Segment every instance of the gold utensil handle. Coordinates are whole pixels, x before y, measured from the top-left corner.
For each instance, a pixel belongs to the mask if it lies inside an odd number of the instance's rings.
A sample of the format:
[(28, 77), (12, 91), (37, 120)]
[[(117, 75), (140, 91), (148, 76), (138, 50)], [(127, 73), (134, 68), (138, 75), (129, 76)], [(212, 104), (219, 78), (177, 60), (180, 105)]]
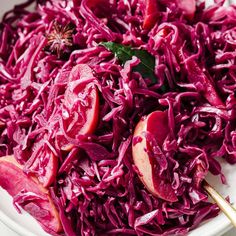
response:
[(234, 226), (235, 228), (236, 226), (236, 212), (235, 208), (220, 195), (208, 182), (204, 180), (203, 182), (203, 186), (204, 188), (211, 197), (215, 202), (221, 210), (228, 218)]

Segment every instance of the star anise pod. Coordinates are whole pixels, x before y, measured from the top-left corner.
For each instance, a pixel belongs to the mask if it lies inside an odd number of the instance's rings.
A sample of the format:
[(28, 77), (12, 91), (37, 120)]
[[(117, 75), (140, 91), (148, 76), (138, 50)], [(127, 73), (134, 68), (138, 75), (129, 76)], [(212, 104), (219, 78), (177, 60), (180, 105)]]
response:
[(70, 51), (73, 45), (73, 41), (72, 37), (74, 30), (74, 26), (73, 28), (71, 24), (68, 24), (64, 26), (60, 25), (58, 22), (54, 22), (52, 29), (52, 30), (47, 36), (48, 41), (47, 44), (47, 49), (51, 52), (56, 54), (58, 58), (62, 58), (60, 57), (65, 53), (71, 52)]

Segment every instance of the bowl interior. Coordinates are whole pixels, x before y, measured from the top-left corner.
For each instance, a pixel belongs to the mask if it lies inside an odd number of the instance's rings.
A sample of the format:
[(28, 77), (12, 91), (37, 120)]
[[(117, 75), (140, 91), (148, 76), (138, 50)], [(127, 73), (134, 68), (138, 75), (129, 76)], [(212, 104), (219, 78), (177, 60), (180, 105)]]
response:
[[(12, 203), (12, 199), (4, 190), (0, 188), (0, 194), (1, 198), (0, 205), (0, 220), (10, 228), (16, 232), (21, 235), (34, 236), (40, 235), (41, 236), (50, 236), (44, 232), (36, 221), (26, 213), (22, 211), (22, 214), (18, 214)], [(221, 161), (223, 167), (223, 171), (225, 174), (229, 185), (222, 185), (219, 179), (219, 177), (215, 177), (211, 175), (208, 176), (208, 181), (224, 196), (229, 196), (232, 203), (236, 203), (236, 189), (234, 186), (236, 182), (236, 167), (228, 164), (223, 161)], [(200, 236), (198, 235), (210, 236), (221, 235), (231, 228), (229, 220), (221, 213), (219, 216), (204, 223), (196, 229), (190, 232), (188, 236)], [(0, 16), (2, 16), (6, 11), (10, 9), (16, 4), (23, 2), (22, 0), (13, 0), (9, 1), (5, 0), (1, 0), (0, 5)], [(208, 5), (214, 1), (206, 1)]]

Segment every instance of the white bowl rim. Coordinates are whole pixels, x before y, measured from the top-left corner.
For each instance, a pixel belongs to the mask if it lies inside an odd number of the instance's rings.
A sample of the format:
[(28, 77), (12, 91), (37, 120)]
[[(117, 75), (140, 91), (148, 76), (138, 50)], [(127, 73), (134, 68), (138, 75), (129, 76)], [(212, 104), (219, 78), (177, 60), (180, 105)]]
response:
[(24, 227), (22, 226), (18, 223), (17, 223), (13, 220), (6, 214), (4, 213), (0, 210), (0, 220), (3, 224), (9, 228), (17, 234), (23, 236), (38, 236), (28, 230)]

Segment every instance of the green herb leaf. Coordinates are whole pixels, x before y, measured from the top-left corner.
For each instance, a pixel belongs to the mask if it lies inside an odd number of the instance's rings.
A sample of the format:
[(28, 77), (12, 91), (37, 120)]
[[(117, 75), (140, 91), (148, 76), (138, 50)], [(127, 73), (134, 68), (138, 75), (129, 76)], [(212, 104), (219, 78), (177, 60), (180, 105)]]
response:
[(134, 66), (134, 71), (139, 72), (144, 78), (148, 78), (151, 80), (152, 84), (157, 82), (157, 79), (154, 72), (155, 64), (155, 60), (154, 56), (153, 56), (145, 50), (132, 49), (130, 46), (125, 46), (117, 43), (111, 42), (103, 42), (101, 44), (113, 53), (124, 66), (125, 62), (132, 59), (132, 56), (135, 56), (140, 59), (140, 63), (135, 67)]

